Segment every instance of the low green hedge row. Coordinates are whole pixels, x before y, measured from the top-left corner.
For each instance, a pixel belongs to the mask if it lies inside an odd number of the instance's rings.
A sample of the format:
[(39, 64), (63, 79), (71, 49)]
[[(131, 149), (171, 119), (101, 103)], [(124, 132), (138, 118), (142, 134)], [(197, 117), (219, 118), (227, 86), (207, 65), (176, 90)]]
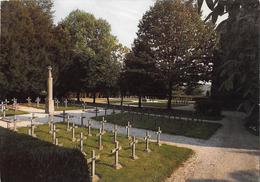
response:
[(210, 116), (214, 117), (221, 116), (222, 109), (223, 107), (223, 103), (219, 101), (207, 99), (200, 99), (196, 101), (195, 106), (196, 113), (201, 114), (206, 116)]
[(85, 182), (90, 181), (89, 173), (85, 158), (79, 150), (75, 149), (70, 149), (56, 146), (50, 143), (23, 134), (19, 134), (6, 129), (0, 127), (0, 164), (1, 178), (2, 182), (14, 182), (18, 181), (21, 182), (54, 182), (58, 181), (67, 182)]

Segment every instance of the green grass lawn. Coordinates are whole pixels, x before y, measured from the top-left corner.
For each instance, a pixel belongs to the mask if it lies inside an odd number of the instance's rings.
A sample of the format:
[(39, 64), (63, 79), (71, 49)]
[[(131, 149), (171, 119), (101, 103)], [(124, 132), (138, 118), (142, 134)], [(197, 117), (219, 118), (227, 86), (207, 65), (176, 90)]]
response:
[[(131, 149), (129, 146), (130, 141), (126, 137), (125, 135), (118, 135), (119, 144), (122, 148), (119, 154), (119, 161), (123, 168), (116, 171), (113, 167), (114, 159), (114, 155), (111, 154), (111, 150), (114, 149), (114, 145), (112, 142), (113, 138), (112, 133), (108, 132), (102, 137), (104, 149), (100, 152), (97, 147), (98, 145), (97, 141), (98, 137), (96, 136), (97, 130), (92, 129), (92, 136), (87, 138), (84, 142), (84, 150), (87, 154), (87, 158), (89, 158), (92, 150), (95, 150), (97, 155), (100, 155), (100, 160), (96, 164), (96, 174), (100, 177), (100, 181), (110, 181), (117, 182), (127, 181), (136, 182), (142, 181), (146, 182), (157, 181), (162, 181), (171, 175), (174, 170), (175, 170), (194, 153), (191, 149), (190, 149), (167, 145), (163, 144), (160, 148), (154, 143), (150, 142), (149, 148), (153, 151), (149, 153), (144, 152), (145, 144), (142, 140), (138, 138), (139, 142), (136, 147), (136, 155), (140, 158), (134, 161), (130, 158), (131, 154)], [(71, 148), (79, 147), (79, 142), (71, 142), (71, 132), (66, 132), (66, 124), (57, 124), (57, 129), (59, 129), (57, 136), (59, 138), (59, 142), (63, 143), (63, 146)], [(51, 135), (48, 133), (49, 129), (49, 125), (41, 125), (36, 128), (35, 132), (38, 138), (42, 140), (51, 142)], [(84, 132), (84, 135), (87, 135), (87, 128), (76, 128), (76, 137), (79, 138), (80, 132)], [(20, 128), (18, 133), (27, 133), (28, 128)]]
[[(139, 128), (152, 130), (156, 131), (159, 126), (161, 127), (162, 132), (172, 134), (179, 135), (196, 138), (205, 139), (209, 139), (222, 125), (218, 123), (202, 122), (190, 121), (175, 119), (164, 117), (155, 116), (132, 113), (127, 112), (123, 112), (123, 113), (114, 114), (106, 116), (106, 120), (111, 123), (114, 123), (119, 125), (126, 126), (128, 121), (131, 122), (132, 126), (136, 128)], [(98, 116), (97, 118), (93, 116), (93, 119), (100, 120), (98, 121), (102, 120), (103, 116)]]
[[(63, 105), (59, 105), (58, 109), (55, 104), (54, 108), (56, 112), (57, 111), (70, 110), (82, 110), (83, 108), (82, 106), (75, 106), (69, 105), (66, 107)], [(40, 109), (45, 109), (45, 104), (39, 104), (39, 107), (36, 107), (38, 106), (34, 103), (33, 103), (30, 105), (26, 103), (27, 104), (22, 104), (25, 106), (32, 107)], [(85, 108), (87, 109), (94, 108), (92, 106), (86, 106)]]
[[(23, 115), (21, 114), (30, 114), (27, 112), (18, 110), (16, 111), (12, 109), (8, 109), (7, 111), (6, 109), (6, 116)], [(0, 111), (0, 117), (4, 116), (3, 115), (2, 111), (1, 113)]]

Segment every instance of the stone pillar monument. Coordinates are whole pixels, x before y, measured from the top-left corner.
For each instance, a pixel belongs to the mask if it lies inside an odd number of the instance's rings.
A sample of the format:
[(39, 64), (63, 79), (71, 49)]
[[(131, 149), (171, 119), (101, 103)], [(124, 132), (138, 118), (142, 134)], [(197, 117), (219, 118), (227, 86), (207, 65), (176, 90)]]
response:
[(51, 66), (48, 66), (48, 74), (47, 89), (47, 96), (45, 106), (45, 113), (53, 115), (51, 114), (54, 114), (54, 107), (53, 92), (53, 81), (52, 74), (51, 70), (52, 70)]

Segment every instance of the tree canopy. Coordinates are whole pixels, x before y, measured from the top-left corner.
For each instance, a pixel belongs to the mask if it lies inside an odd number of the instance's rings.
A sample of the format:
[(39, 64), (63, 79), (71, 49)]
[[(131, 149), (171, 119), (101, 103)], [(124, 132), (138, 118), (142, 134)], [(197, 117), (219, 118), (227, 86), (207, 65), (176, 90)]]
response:
[[(193, 6), (192, 2), (185, 2), (178, 0), (175, 1), (161, 0), (156, 2), (154, 6), (150, 8), (150, 10), (145, 13), (139, 24), (139, 29), (137, 34), (137, 38), (134, 42), (133, 52), (136, 59), (140, 60), (144, 66), (139, 68), (139, 72), (141, 75), (143, 68), (147, 74), (148, 73), (155, 74), (155, 77), (164, 82), (168, 91), (168, 108), (171, 108), (172, 92), (174, 87), (185, 85), (189, 82), (197, 83), (199, 80), (205, 81), (210, 79), (210, 72), (212, 71), (213, 53), (216, 43), (216, 35), (214, 31), (214, 27), (210, 24), (205, 24), (197, 13), (197, 9)], [(129, 75), (134, 70), (129, 67), (128, 71)], [(147, 81), (142, 84), (147, 84)]]

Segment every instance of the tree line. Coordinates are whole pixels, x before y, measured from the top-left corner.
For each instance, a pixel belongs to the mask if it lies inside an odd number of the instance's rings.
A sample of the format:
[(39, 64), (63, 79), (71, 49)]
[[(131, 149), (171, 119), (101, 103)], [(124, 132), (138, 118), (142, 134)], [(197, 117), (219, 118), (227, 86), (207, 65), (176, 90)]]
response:
[[(54, 67), (54, 94), (58, 97), (62, 97), (71, 92), (88, 92), (92, 93), (94, 102), (97, 93), (101, 93), (108, 98), (112, 95), (135, 95), (139, 97), (139, 107), (142, 97), (149, 96), (164, 98), (168, 98), (168, 108), (170, 108), (173, 95), (178, 88), (185, 88), (187, 92), (196, 88), (200, 82), (213, 81), (212, 97), (216, 99), (238, 98), (249, 101), (249, 106), (256, 105), (255, 101), (258, 96), (259, 85), (257, 81), (258, 75), (256, 70), (258, 54), (258, 30), (259, 24), (257, 10), (259, 4), (258, 0), (243, 1), (205, 0), (206, 4), (212, 12), (208, 16), (203, 22), (200, 9), (204, 0), (198, 0), (196, 4), (191, 0), (187, 1), (177, 0), (173, 1), (165, 0), (157, 0), (154, 5), (145, 13), (139, 23), (137, 36), (132, 45), (131, 49), (124, 47), (111, 33), (111, 27), (106, 20), (95, 18), (92, 14), (79, 10), (74, 10), (64, 19), (56, 25), (53, 22), (53, 2), (49, 0), (21, 1), (5, 1), (1, 3), (1, 31), (0, 94), (1, 98), (10, 97), (18, 97), (37, 96), (44, 93), (46, 86), (46, 68), (49, 64)], [(217, 26), (215, 24), (219, 16), (228, 13), (228, 18)]]

